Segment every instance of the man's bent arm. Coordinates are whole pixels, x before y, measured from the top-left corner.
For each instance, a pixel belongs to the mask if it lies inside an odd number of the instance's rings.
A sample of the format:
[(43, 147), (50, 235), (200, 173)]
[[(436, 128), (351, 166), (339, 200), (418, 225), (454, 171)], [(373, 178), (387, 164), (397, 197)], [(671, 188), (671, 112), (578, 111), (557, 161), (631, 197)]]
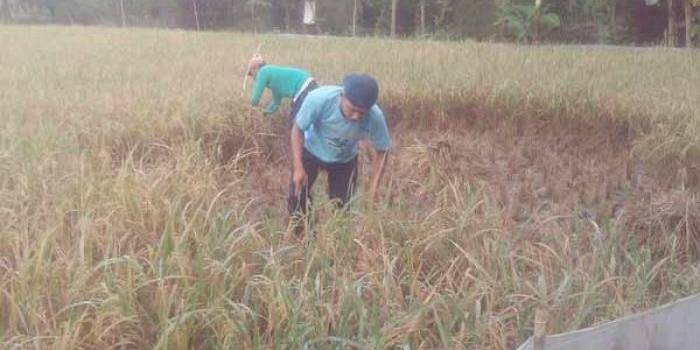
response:
[(385, 169), (388, 156), (388, 151), (375, 150), (372, 154), (372, 174), (370, 194), (370, 198), (373, 202), (376, 200), (378, 189)]
[(295, 122), (291, 131), (290, 139), (293, 161), (293, 180), (295, 185), (295, 189), (297, 196), (300, 192), (304, 181), (305, 181), (306, 175), (303, 164), (303, 153), (304, 135)]

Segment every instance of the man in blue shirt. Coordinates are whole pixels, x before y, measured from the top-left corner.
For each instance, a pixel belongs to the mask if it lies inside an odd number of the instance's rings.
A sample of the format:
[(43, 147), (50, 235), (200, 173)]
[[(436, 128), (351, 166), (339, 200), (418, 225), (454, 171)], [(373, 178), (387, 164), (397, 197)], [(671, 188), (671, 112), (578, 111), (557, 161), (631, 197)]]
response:
[(321, 170), (326, 171), (328, 175), (328, 193), (331, 198), (338, 200), (340, 205), (346, 204), (353, 193), (357, 182), (357, 168), (358, 142), (368, 139), (374, 150), (372, 154), (372, 177), (370, 185), (370, 198), (374, 201), (385, 166), (387, 153), (392, 146), (386, 121), (382, 111), (376, 104), (378, 93), (378, 86), (376, 80), (367, 75), (352, 74), (345, 77), (342, 86), (326, 86), (318, 88), (309, 93), (297, 115), (291, 131), (291, 144), (293, 160), (293, 169), (288, 198), (288, 209), (293, 218), (305, 214), (311, 188)]

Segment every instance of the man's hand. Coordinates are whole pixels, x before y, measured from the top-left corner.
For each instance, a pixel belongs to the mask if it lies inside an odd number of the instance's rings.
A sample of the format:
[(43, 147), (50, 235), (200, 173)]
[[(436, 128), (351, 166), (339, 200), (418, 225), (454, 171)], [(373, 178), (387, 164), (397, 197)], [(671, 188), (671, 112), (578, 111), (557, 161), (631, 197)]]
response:
[(295, 188), (295, 196), (298, 197), (301, 195), (302, 189), (304, 185), (305, 187), (308, 179), (308, 176), (306, 172), (303, 167), (295, 167), (293, 174), (293, 180)]

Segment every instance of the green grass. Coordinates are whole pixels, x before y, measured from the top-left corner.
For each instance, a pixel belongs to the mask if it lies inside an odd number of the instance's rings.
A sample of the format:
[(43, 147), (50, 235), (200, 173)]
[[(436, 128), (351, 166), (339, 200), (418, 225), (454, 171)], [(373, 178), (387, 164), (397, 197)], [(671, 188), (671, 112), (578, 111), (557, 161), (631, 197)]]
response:
[[(619, 167), (644, 167), (646, 172), (684, 169), (691, 177), (700, 156), (700, 70), (700, 52), (656, 49), (638, 51), (359, 39), (311, 38), (129, 29), (0, 26), (0, 262), (0, 347), (55, 348), (283, 349), (390, 348), (512, 348), (530, 334), (535, 307), (547, 307), (553, 317), (551, 331), (567, 331), (664, 303), (700, 290), (695, 239), (700, 227), (696, 184), (642, 186), (623, 179)], [(285, 235), (283, 187), (287, 174), (283, 137), (276, 138), (280, 125), (249, 108), (241, 91), (245, 62), (261, 41), (268, 62), (307, 67), (325, 83), (338, 82), (347, 71), (364, 71), (376, 75), (397, 146), (381, 204), (372, 209), (360, 199), (349, 213), (335, 214), (320, 200), (316, 239), (296, 243)], [(518, 126), (531, 123), (552, 128), (518, 144)], [(622, 151), (606, 154), (597, 140), (617, 141)], [(589, 154), (559, 145), (573, 140), (590, 147)], [(470, 126), (498, 125), (498, 129), (464, 134)], [(611, 215), (606, 207), (621, 203), (624, 214)], [(591, 219), (579, 214), (582, 206), (596, 212)]]

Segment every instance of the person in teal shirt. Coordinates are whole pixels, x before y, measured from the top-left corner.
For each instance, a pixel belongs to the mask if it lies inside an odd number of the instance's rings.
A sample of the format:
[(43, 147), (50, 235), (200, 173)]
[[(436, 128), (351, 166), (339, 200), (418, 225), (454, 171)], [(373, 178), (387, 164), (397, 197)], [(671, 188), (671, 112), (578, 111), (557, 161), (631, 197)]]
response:
[(307, 94), (318, 86), (316, 81), (308, 71), (297, 68), (266, 64), (262, 57), (256, 55), (250, 61), (248, 67), (248, 75), (255, 79), (251, 100), (252, 106), (258, 106), (265, 88), (269, 88), (272, 94), (272, 99), (265, 109), (263, 113), (268, 116), (277, 111), (281, 105), (283, 98), (290, 98), (292, 101), (292, 109), (288, 117), (288, 121), (290, 126), (303, 101)]
[(328, 175), (328, 194), (332, 199), (336, 199), (341, 207), (349, 201), (354, 191), (357, 180), (358, 143), (369, 141), (373, 149), (371, 162), (372, 174), (369, 198), (374, 201), (385, 166), (387, 154), (391, 147), (391, 141), (387, 124), (382, 111), (376, 104), (378, 93), (378, 85), (375, 79), (368, 75), (350, 74), (344, 78), (342, 86), (326, 86), (318, 88), (308, 94), (293, 124), (290, 137), (293, 160), (293, 168), (289, 188), (288, 209), (295, 232), (299, 233), (299, 217), (305, 214), (311, 187), (315, 181), (319, 172), (324, 170)]

